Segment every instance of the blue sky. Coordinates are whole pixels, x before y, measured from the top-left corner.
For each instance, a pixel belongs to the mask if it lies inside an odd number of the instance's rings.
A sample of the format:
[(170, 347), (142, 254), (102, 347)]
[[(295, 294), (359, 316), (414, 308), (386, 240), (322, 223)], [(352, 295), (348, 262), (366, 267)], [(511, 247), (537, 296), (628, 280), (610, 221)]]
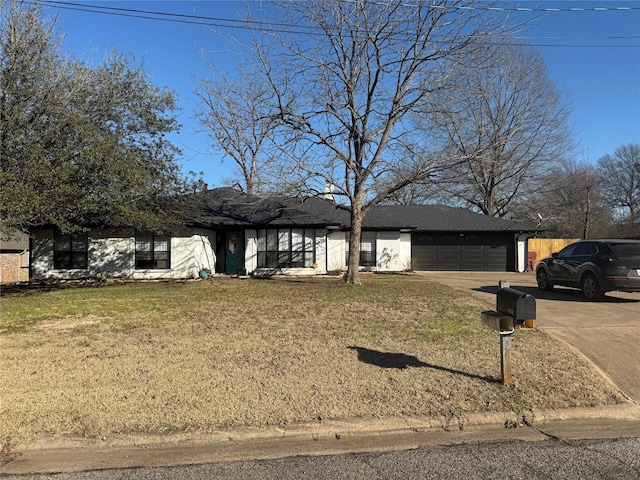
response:
[[(540, 9), (553, 8), (604, 8), (608, 10), (588, 11), (521, 12), (512, 14), (513, 21), (533, 21), (521, 34), (539, 48), (547, 63), (549, 76), (573, 102), (571, 125), (578, 145), (577, 159), (594, 162), (603, 155), (626, 143), (640, 143), (640, 10), (612, 10), (621, 7), (640, 8), (640, 1), (596, 0), (564, 1), (523, 0), (498, 2), (502, 6)], [(233, 70), (234, 56), (226, 35), (243, 35), (243, 30), (208, 27), (63, 9), (50, 9), (59, 13), (58, 29), (67, 35), (63, 46), (87, 62), (99, 62), (105, 53), (113, 48), (122, 53), (131, 54), (151, 72), (153, 82), (178, 92), (182, 131), (172, 139), (183, 152), (182, 164), (185, 171), (202, 171), (204, 180), (211, 186), (219, 186), (232, 169), (230, 161), (221, 162), (220, 157), (208, 153), (209, 138), (193, 118), (199, 102), (194, 92), (196, 80), (208, 77), (211, 71), (202, 58), (202, 52), (224, 70)], [(243, 4), (224, 1), (104, 1), (70, 0), (80, 4), (234, 19)]]

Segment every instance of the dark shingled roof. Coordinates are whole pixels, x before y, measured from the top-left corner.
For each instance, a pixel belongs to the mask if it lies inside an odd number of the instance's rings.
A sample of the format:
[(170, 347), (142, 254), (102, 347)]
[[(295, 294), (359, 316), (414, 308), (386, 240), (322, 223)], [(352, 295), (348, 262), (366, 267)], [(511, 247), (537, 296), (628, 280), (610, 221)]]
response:
[(221, 188), (208, 191), (205, 203), (203, 223), (212, 226), (301, 226), (318, 227), (330, 225), (341, 227), (349, 224), (349, 212), (330, 201), (318, 198), (308, 198), (304, 199), (280, 196), (263, 198), (247, 195), (230, 188)]
[(381, 205), (374, 208), (364, 220), (363, 228), (393, 228), (400, 224), (404, 226), (400, 228), (412, 228), (419, 231), (493, 232), (503, 232), (538, 231), (537, 227), (532, 224), (512, 221), (472, 212), (466, 209), (439, 205)]
[[(218, 188), (207, 192), (202, 224), (213, 227), (265, 227), (269, 226), (308, 227), (334, 226), (340, 228), (348, 229), (350, 225), (349, 211), (329, 200), (315, 197), (306, 198), (278, 197), (261, 198), (247, 195), (231, 188)], [(465, 209), (438, 205), (381, 205), (373, 208), (364, 219), (362, 228), (372, 230), (392, 230), (407, 229), (419, 231), (445, 232), (449, 231), (464, 232), (532, 232), (539, 230), (532, 224), (511, 221), (475, 213)]]

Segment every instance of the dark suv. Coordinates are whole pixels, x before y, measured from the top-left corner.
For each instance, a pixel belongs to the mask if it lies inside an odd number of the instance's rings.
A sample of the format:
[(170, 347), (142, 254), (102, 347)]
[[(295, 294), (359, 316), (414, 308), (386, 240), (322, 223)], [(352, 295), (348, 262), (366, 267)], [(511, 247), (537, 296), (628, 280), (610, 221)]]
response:
[(588, 300), (601, 300), (607, 291), (640, 292), (640, 240), (583, 240), (567, 246), (558, 253), (553, 253), (551, 257), (543, 259), (537, 266), (536, 273), (538, 289), (548, 291), (556, 285), (579, 288)]

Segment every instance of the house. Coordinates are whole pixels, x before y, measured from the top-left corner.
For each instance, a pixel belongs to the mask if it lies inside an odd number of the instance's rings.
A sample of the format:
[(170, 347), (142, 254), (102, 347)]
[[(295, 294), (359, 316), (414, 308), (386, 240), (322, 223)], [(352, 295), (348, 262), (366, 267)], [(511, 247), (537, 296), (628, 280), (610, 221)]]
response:
[(4, 284), (27, 281), (29, 280), (29, 239), (27, 235), (22, 233), (13, 238), (6, 239), (0, 231), (0, 284)]
[[(230, 188), (219, 188), (207, 192), (203, 212), (194, 212), (192, 226), (168, 236), (132, 230), (112, 231), (92, 229), (84, 235), (66, 236), (48, 227), (32, 230), (31, 275), (33, 279), (63, 278), (68, 279), (92, 277), (99, 275), (137, 279), (173, 279), (196, 278), (210, 273), (267, 275), (276, 274), (322, 274), (346, 269), (350, 230), (349, 211), (327, 198), (261, 198), (248, 196)], [(365, 218), (362, 231), (360, 261), (361, 268), (373, 271), (437, 270), (462, 270), (525, 271), (527, 267), (527, 239), (536, 233), (535, 226), (477, 214), (467, 210), (439, 205), (399, 206), (376, 206)]]

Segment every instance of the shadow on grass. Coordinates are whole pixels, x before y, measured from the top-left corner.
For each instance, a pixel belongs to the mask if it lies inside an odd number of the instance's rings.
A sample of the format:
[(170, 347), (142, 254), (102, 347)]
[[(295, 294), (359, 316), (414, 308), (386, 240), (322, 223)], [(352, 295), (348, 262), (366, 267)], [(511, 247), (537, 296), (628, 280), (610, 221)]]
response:
[[(87, 287), (86, 283), (82, 285), (78, 282), (71, 283), (37, 282), (28, 282), (30, 283), (25, 283), (4, 285), (1, 287), (0, 292), (3, 296), (9, 296), (20, 297), (40, 294), (57, 290), (72, 288)], [(89, 286), (96, 286), (94, 283)]]
[(32, 281), (26, 283), (22, 283), (3, 285), (0, 289), (0, 295), (10, 297), (24, 297), (36, 295), (59, 290), (72, 289), (105, 288), (126, 284), (145, 283), (180, 283), (180, 280), (158, 280), (135, 282), (137, 281), (107, 281), (94, 278), (87, 278), (86, 279), (54, 280)]
[(464, 376), (474, 379), (484, 381), (490, 383), (501, 383), (499, 379), (486, 376), (481, 376), (428, 363), (421, 361), (417, 357), (401, 353), (394, 353), (378, 351), (356, 346), (348, 346), (348, 348), (357, 352), (359, 361), (383, 368), (393, 368), (402, 370), (409, 367), (424, 368), (428, 368)]

